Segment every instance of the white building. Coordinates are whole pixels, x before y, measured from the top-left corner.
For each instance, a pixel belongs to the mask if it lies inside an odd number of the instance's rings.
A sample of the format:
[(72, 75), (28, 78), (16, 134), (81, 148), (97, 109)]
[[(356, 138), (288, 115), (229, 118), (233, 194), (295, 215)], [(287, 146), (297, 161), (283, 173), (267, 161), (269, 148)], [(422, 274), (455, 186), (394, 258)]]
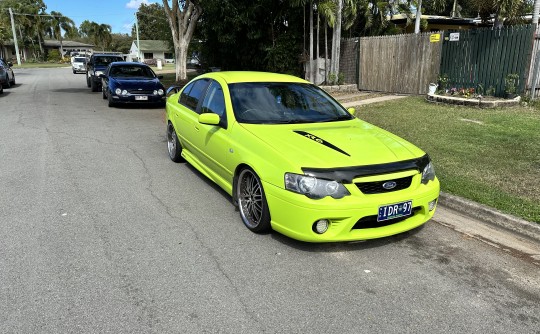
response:
[(174, 63), (174, 53), (171, 52), (169, 46), (167, 42), (162, 40), (140, 40), (140, 48), (138, 47), (136, 39), (131, 44), (130, 52), (127, 58), (128, 61), (142, 61), (156, 59), (161, 59), (165, 63)]

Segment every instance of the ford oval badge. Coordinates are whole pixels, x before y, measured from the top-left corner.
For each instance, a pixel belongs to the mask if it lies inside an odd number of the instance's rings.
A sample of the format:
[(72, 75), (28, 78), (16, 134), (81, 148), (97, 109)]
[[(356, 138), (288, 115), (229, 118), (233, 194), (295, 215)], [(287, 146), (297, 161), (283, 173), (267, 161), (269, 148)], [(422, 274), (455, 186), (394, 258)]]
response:
[(394, 181), (389, 181), (384, 183), (383, 183), (382, 187), (387, 190), (390, 190), (396, 187), (397, 185), (398, 184)]

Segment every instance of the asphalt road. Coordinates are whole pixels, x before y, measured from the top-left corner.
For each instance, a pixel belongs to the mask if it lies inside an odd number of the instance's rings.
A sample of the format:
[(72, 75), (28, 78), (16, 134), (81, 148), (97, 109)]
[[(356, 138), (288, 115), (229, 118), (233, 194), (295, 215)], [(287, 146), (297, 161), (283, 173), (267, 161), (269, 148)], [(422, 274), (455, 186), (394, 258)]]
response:
[(537, 265), (432, 221), (414, 231), (386, 239), (346, 244), (308, 244), (294, 241), (275, 233), (260, 235), (253, 234), (244, 227), (228, 196), (186, 164), (175, 164), (167, 157), (163, 109), (108, 108), (100, 93), (91, 93), (82, 74), (74, 75), (69, 68), (16, 70), (17, 86), (0, 94), (0, 333), (540, 333), (540, 269)]

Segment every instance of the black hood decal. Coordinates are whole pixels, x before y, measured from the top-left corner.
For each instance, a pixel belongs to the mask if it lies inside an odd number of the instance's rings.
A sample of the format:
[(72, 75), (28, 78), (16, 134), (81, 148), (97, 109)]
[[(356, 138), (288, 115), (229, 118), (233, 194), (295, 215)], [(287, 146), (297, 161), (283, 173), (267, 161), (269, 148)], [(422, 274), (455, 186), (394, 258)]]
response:
[(294, 131), (294, 132), (314, 141), (325, 146), (341, 153), (345, 155), (349, 156), (351, 155), (332, 144), (312, 134), (302, 131)]

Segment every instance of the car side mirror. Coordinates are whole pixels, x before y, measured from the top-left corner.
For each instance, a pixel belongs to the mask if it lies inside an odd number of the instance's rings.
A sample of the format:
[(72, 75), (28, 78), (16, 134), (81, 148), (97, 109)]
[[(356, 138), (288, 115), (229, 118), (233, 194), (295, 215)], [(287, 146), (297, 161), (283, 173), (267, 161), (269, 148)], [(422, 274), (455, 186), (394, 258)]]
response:
[(162, 78), (163, 80), (163, 75), (158, 75), (157, 78), (161, 80)]
[(198, 119), (199, 123), (203, 124), (212, 125), (219, 125), (220, 123), (220, 116), (214, 113), (203, 113), (199, 115)]
[(105, 74), (99, 74), (98, 78), (99, 77), (100, 78), (104, 78), (102, 79), (106, 78), (106, 75)]
[(177, 86), (170, 86), (166, 91), (166, 96), (167, 96), (178, 93), (181, 89), (181, 87)]
[(351, 107), (346, 110), (352, 115), (355, 116), (356, 111), (354, 107)]
[(11, 62), (7, 62), (7, 65), (10, 67), (14, 66), (13, 65), (13, 63)]

